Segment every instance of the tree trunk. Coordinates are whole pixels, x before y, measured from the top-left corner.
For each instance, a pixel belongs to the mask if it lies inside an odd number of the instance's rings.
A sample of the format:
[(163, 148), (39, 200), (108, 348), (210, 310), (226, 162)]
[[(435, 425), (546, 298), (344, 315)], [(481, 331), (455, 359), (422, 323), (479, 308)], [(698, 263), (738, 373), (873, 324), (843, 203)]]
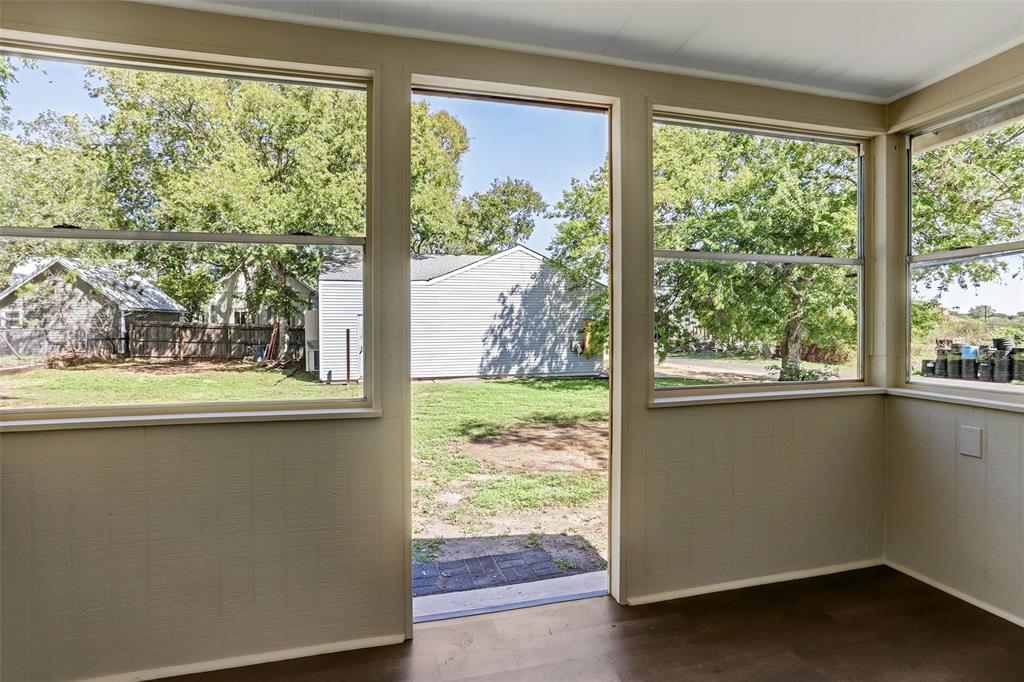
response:
[(782, 367), (780, 375), (780, 381), (796, 381), (800, 379), (800, 368), (804, 331), (802, 325), (802, 320), (798, 317), (792, 317), (787, 321), (782, 342), (781, 355)]
[[(284, 357), (289, 347), (290, 341), (289, 316), (286, 314), (274, 314), (274, 323), (278, 328), (278, 342), (275, 351), (275, 357), (269, 359), (276, 360)], [(279, 293), (286, 291), (288, 285), (287, 280), (287, 273), (285, 268), (281, 261), (275, 259), (271, 261), (271, 266), (274, 271)]]

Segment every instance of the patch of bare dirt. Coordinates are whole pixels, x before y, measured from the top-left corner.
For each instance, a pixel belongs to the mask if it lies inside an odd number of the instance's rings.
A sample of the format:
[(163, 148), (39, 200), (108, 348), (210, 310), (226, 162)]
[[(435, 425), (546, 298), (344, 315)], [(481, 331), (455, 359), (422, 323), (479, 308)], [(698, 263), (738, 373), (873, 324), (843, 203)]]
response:
[(513, 552), (526, 548), (539, 536), (541, 545), (556, 559), (562, 559), (588, 570), (604, 569), (608, 553), (608, 501), (606, 495), (584, 505), (536, 509), (508, 510), (491, 513), (476, 508), (465, 499), (483, 482), (501, 475), (567, 472), (606, 472), (608, 468), (609, 430), (607, 422), (571, 425), (525, 424), (496, 436), (483, 437), (453, 446), (454, 452), (480, 461), (482, 472), (435, 487), (430, 481), (414, 480), (414, 537), (422, 542), (440, 540), (432, 544), (444, 560)]
[(245, 360), (192, 360), (155, 359), (151, 360), (136, 360), (116, 361), (83, 365), (73, 368), (77, 370), (102, 369), (113, 369), (141, 374), (168, 375), (188, 374), (212, 372), (242, 372), (251, 371), (254, 367), (253, 363)]
[(734, 370), (695, 365), (687, 365), (679, 364), (671, 366), (659, 365), (657, 374), (658, 378), (678, 378), (713, 382), (718, 383), (742, 383), (763, 381), (767, 380), (765, 373), (754, 370), (748, 371), (740, 367)]
[(609, 431), (607, 423), (562, 425), (534, 424), (525, 425), (497, 436), (482, 437), (461, 445), (457, 450), (459, 454), (478, 460), (488, 468), (500, 473), (538, 473), (592, 471), (608, 471)]

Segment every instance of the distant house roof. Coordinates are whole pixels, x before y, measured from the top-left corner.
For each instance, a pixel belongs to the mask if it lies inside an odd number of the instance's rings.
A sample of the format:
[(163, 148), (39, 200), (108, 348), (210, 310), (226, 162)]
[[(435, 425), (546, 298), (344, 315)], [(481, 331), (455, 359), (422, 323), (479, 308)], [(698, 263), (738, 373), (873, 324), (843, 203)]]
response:
[[(523, 245), (518, 245), (491, 255), (452, 255), (430, 254), (411, 254), (410, 281), (432, 281), (486, 260), (496, 259), (513, 252), (524, 253), (540, 261), (558, 266), (557, 262)], [(362, 260), (356, 255), (344, 255), (325, 261), (321, 269), (320, 281), (362, 281)], [(594, 285), (605, 287), (605, 284), (587, 277)]]
[[(469, 255), (412, 254), (410, 263), (411, 281), (429, 281), (450, 273), (489, 257), (490, 256)], [(361, 281), (363, 276), (361, 259), (339, 260), (335, 259), (324, 263), (319, 280), (324, 281)]]
[(20, 280), (0, 293), (0, 301), (30, 281), (58, 264), (72, 272), (124, 310), (133, 311), (148, 311), (182, 313), (184, 309), (151, 281), (136, 274), (127, 274), (109, 265), (86, 267), (77, 259), (58, 257), (43, 261), (34, 267), (28, 268), (20, 267), (15, 270), (29, 270)]

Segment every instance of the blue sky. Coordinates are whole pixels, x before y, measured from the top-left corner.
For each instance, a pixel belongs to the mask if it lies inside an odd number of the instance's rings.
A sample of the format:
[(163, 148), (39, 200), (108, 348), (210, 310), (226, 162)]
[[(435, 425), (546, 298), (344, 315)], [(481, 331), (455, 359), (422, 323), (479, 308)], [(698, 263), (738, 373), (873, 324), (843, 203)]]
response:
[[(486, 190), (494, 179), (519, 178), (528, 180), (551, 207), (557, 202), (573, 177), (585, 178), (603, 164), (608, 150), (608, 123), (606, 115), (600, 113), (446, 97), (416, 95), (415, 100), (428, 102), (432, 110), (446, 110), (464, 124), (470, 136), (469, 152), (462, 158), (463, 194)], [(544, 254), (553, 235), (555, 220), (539, 219), (533, 236), (526, 245)]]
[[(514, 177), (529, 180), (550, 206), (559, 200), (573, 177), (585, 177), (602, 164), (607, 153), (607, 117), (600, 113), (432, 96), (414, 96), (417, 100), (429, 102), (432, 109), (444, 109), (458, 118), (466, 127), (470, 136), (470, 147), (462, 162), (463, 194), (487, 190), (494, 178)], [(99, 115), (106, 111), (104, 103), (85, 94), (83, 66), (69, 62), (39, 61), (40, 69), (19, 69), (9, 99), (15, 119), (29, 121), (48, 108), (60, 112)], [(554, 221), (541, 218), (527, 246), (545, 254), (554, 232)]]

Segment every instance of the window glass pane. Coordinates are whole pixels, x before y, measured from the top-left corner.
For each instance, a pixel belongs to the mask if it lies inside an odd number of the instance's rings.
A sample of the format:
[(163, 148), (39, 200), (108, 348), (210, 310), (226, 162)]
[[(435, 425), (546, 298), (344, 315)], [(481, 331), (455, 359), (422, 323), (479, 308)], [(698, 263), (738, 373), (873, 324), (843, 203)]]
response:
[(941, 378), (1014, 384), (1024, 389), (1024, 252), (961, 262), (931, 265), (919, 264), (912, 267), (911, 350), (911, 373), (916, 379), (929, 380), (934, 376)]
[(0, 225), (38, 227), (68, 224), (86, 228), (237, 233), (363, 235), (365, 231), (367, 121), (365, 90), (37, 60), (0, 56), (0, 73), (11, 73), (0, 96), (0, 133)]
[(857, 147), (700, 128), (677, 124), (656, 123), (653, 131), (655, 248), (720, 252), (845, 257), (856, 257), (858, 240), (858, 154)]
[(655, 264), (655, 384), (658, 388), (685, 385), (763, 383), (785, 381), (815, 381), (859, 378), (858, 354), (858, 280), (860, 267), (851, 266), (670, 259), (658, 259)]
[(362, 251), (360, 247), (9, 239), (0, 242), (0, 314), (6, 323), (0, 333), (0, 377), (0, 408), (349, 399), (362, 397)]
[(912, 174), (912, 253), (924, 253), (1024, 240), (1024, 100), (984, 114), (913, 139)]

